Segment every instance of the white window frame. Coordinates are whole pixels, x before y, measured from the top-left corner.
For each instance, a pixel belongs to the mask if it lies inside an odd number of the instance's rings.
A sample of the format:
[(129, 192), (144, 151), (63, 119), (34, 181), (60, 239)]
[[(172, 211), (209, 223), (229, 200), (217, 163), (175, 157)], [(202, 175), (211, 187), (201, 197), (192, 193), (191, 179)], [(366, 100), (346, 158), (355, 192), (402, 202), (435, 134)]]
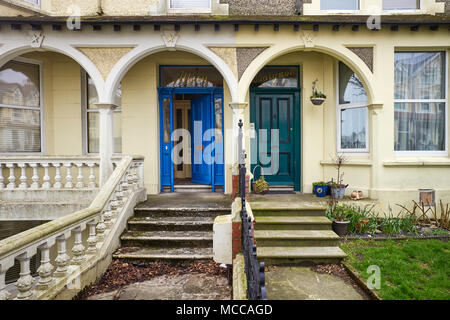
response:
[[(407, 52), (445, 52), (445, 73), (444, 77), (445, 83), (445, 99), (394, 99), (394, 109), (395, 107), (395, 103), (445, 103), (445, 150), (439, 151), (422, 151), (418, 150), (406, 151), (396, 151), (394, 146), (394, 156), (408, 156), (412, 157), (416, 156), (428, 156), (437, 157), (448, 156), (449, 125), (448, 102), (449, 72), (448, 57), (449, 55), (448, 50), (438, 50), (440, 49), (432, 50), (407, 50), (395, 49), (394, 53)], [(394, 144), (395, 146), (395, 136), (394, 138)]]
[(185, 14), (204, 13), (212, 13), (212, 0), (210, 0), (210, 4), (209, 8), (172, 8), (171, 5), (171, 0), (167, 0), (167, 12), (170, 14)]
[(383, 1), (385, 0), (380, 0), (381, 2), (381, 7), (383, 12), (388, 13), (394, 14), (401, 13), (407, 13), (409, 14), (414, 13), (418, 13), (422, 12), (423, 4), (423, 0), (420, 0), (419, 3), (419, 8), (415, 9), (384, 9), (383, 5)]
[(321, 1), (323, 0), (319, 0), (319, 8), (321, 12), (329, 14), (344, 13), (356, 13), (361, 11), (361, 0), (354, 0), (358, 2), (358, 9), (354, 10), (342, 9), (321, 9)]
[(39, 60), (32, 59), (20, 57), (17, 57), (7, 62), (12, 61), (38, 65), (39, 67), (39, 81), (40, 103), (40, 107), (17, 106), (15, 105), (0, 104), (0, 108), (5, 108), (25, 110), (31, 110), (40, 111), (40, 135), (41, 143), (40, 152), (0, 152), (0, 154), (5, 155), (44, 155), (46, 146), (45, 141), (45, 112), (44, 101), (43, 62)]
[[(89, 152), (89, 146), (88, 123), (88, 113), (99, 113), (99, 109), (88, 109), (88, 80), (87, 82), (88, 73), (83, 69), (81, 69), (81, 81), (82, 113), (82, 141), (83, 147), (82, 145), (84, 155), (99, 155), (99, 153), (95, 153)], [(113, 110), (114, 113), (122, 113), (122, 109), (120, 105), (120, 107)], [(118, 156), (122, 155), (122, 153), (113, 152), (113, 155)], [(114, 122), (113, 125), (114, 127)]]
[[(339, 104), (339, 88), (340, 84), (339, 79), (339, 62), (338, 60), (335, 67), (336, 73), (336, 84), (337, 82), (336, 91), (336, 132), (337, 136), (336, 138), (337, 146), (336, 144), (337, 153), (340, 153), (348, 155), (365, 156), (370, 153), (369, 137), (370, 133), (369, 120), (369, 110), (368, 106), (369, 102), (362, 102), (346, 104)], [(341, 114), (342, 109), (362, 108), (362, 107), (366, 108), (366, 148), (354, 149), (343, 149), (341, 146), (341, 127), (342, 123)]]

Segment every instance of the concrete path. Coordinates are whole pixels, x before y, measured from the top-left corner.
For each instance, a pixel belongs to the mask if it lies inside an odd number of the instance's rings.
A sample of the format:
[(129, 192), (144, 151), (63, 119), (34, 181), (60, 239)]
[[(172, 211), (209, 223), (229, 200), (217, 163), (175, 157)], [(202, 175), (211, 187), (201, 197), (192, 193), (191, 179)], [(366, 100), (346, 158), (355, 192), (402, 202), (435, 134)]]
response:
[(119, 289), (111, 292), (91, 296), (87, 300), (231, 300), (231, 288), (228, 284), (226, 277), (218, 276), (210, 276), (202, 274), (184, 274), (186, 275), (162, 276), (143, 282), (130, 284)]
[(266, 282), (267, 298), (270, 300), (363, 300), (363, 298), (352, 285), (346, 282), (341, 278), (337, 276), (328, 274), (323, 274), (312, 271), (310, 267), (284, 266), (278, 266), (266, 272)]

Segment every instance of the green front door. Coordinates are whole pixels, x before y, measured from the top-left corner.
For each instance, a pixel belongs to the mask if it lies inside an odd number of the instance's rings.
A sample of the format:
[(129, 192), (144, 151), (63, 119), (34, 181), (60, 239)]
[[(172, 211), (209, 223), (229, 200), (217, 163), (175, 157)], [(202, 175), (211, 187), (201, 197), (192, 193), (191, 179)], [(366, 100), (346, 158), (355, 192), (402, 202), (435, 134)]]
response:
[[(293, 186), (296, 191), (300, 191), (300, 123), (299, 118), (300, 114), (299, 93), (294, 90), (278, 90), (258, 89), (251, 92), (251, 123), (254, 124), (256, 140), (253, 140), (253, 150), (256, 150), (256, 164), (252, 159), (252, 171), (257, 164), (264, 168), (265, 178), (269, 185), (276, 185)], [(255, 169), (255, 179), (260, 178), (260, 168)], [(278, 148), (278, 157), (275, 156)]]

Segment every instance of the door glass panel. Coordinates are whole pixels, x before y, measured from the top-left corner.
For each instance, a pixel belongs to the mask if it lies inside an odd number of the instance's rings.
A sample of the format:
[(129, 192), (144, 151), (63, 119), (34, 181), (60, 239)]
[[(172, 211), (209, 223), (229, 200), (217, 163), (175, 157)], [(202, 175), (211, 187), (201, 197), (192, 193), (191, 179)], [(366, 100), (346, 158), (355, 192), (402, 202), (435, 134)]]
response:
[(164, 98), (163, 101), (163, 113), (164, 139), (164, 143), (170, 143), (170, 133), (171, 135), (170, 128), (170, 109), (171, 107), (170, 98)]
[(222, 130), (223, 115), (222, 112), (222, 98), (215, 98), (214, 109), (215, 107), (215, 128), (220, 130), (221, 132)]

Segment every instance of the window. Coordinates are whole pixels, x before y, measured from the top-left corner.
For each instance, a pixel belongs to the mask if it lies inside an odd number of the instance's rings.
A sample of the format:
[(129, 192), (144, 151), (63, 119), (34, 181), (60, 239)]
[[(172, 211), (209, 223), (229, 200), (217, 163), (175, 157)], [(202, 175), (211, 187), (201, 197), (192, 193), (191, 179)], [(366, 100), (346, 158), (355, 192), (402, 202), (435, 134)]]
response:
[(383, 10), (416, 10), (420, 9), (420, 0), (383, 0)]
[(339, 97), (337, 114), (338, 122), (338, 152), (368, 152), (368, 114), (367, 105), (368, 99), (363, 84), (355, 73), (343, 63), (339, 61)]
[(340, 1), (332, 0), (321, 0), (320, 5), (320, 9), (323, 10), (359, 10), (359, 0), (338, 0)]
[[(99, 125), (100, 115), (96, 105), (94, 104), (98, 103), (98, 94), (92, 79), (85, 73), (86, 80), (85, 109), (85, 122), (87, 146), (87, 153), (99, 153)], [(120, 84), (116, 93), (115, 104), (120, 107), (114, 110), (113, 120), (114, 142), (114, 153), (121, 153), (122, 151), (121, 113), (121, 87)]]
[(413, 151), (439, 153), (445, 154), (446, 148), (446, 127), (447, 109), (445, 72), (446, 68), (445, 52), (395, 52), (395, 151)]
[(211, 0), (169, 0), (171, 9), (210, 9), (211, 7)]
[(8, 62), (4, 66), (0, 68), (0, 152), (5, 153), (37, 153), (42, 151), (41, 140), (41, 109), (40, 64), (29, 60), (21, 59)]

